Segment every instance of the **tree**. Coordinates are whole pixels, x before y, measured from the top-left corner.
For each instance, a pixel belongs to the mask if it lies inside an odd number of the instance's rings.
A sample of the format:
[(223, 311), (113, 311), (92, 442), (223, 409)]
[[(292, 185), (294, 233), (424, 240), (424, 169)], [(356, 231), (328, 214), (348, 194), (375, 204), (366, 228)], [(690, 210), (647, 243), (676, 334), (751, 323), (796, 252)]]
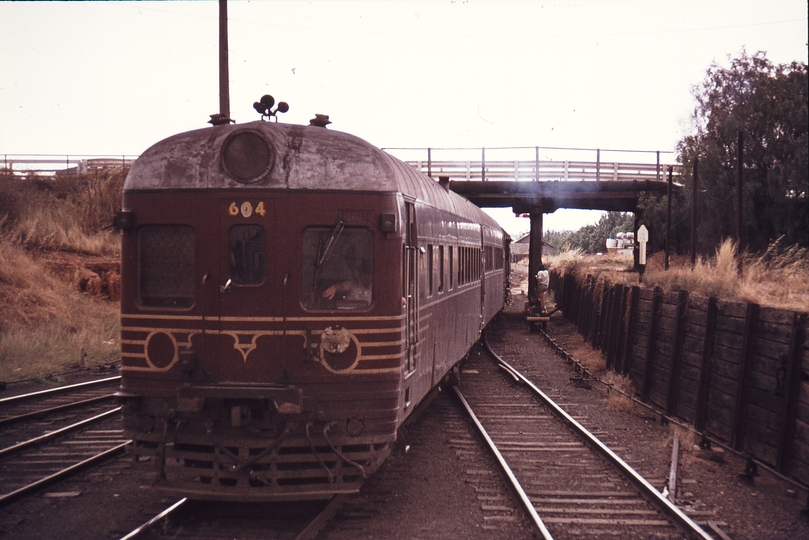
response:
[[(809, 246), (809, 129), (809, 81), (806, 64), (800, 61), (774, 66), (762, 51), (751, 56), (743, 51), (740, 57), (731, 60), (729, 68), (712, 63), (703, 82), (693, 90), (697, 103), (693, 117), (694, 133), (683, 138), (678, 144), (679, 160), (683, 163), (685, 187), (676, 194), (672, 227), (675, 247), (683, 251), (690, 236), (691, 193), (693, 162), (698, 159), (700, 197), (697, 202), (699, 253), (710, 253), (724, 238), (735, 236), (736, 212), (737, 151), (738, 134), (742, 131), (744, 139), (743, 175), (744, 179), (743, 242), (751, 251), (761, 251), (781, 237), (783, 245)], [(665, 224), (665, 198), (645, 197), (641, 205), (648, 221)]]
[(630, 213), (612, 212), (608, 212), (602, 216), (597, 224), (585, 226), (569, 235), (565, 240), (571, 249), (580, 249), (587, 253), (593, 254), (606, 251), (606, 240), (609, 238), (615, 238), (618, 232), (629, 232), (633, 230), (634, 222), (634, 216)]
[(573, 232), (568, 230), (564, 231), (552, 231), (554, 230), (543, 233), (543, 241), (549, 245), (553, 246), (555, 253), (560, 253), (566, 249), (569, 244), (569, 238)]

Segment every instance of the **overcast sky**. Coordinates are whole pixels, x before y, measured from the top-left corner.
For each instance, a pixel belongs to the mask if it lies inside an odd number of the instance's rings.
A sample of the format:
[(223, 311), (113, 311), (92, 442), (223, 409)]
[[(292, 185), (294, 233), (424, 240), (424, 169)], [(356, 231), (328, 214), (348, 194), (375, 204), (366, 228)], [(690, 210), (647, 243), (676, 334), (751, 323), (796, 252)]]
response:
[[(448, 1), (277, 1), (229, 2), (231, 117), (240, 123), (259, 119), (251, 104), (267, 92), (291, 105), (282, 122), (307, 124), (315, 113), (329, 114), (333, 129), (350, 132), (380, 147), (457, 147), (540, 146), (674, 151), (677, 141), (690, 131), (690, 117), (695, 105), (691, 88), (701, 83), (712, 61), (725, 66), (745, 48), (750, 55), (762, 49), (773, 63), (807, 62), (807, 0), (675, 0), (583, 0), (564, 2)], [(218, 112), (218, 5), (214, 2), (178, 2), (0, 2), (0, 153), (137, 155), (152, 144), (176, 132), (205, 127), (210, 114)], [(546, 230), (576, 228), (599, 217), (597, 213), (557, 212), (546, 217)], [(511, 231), (528, 227), (524, 222), (508, 224)]]

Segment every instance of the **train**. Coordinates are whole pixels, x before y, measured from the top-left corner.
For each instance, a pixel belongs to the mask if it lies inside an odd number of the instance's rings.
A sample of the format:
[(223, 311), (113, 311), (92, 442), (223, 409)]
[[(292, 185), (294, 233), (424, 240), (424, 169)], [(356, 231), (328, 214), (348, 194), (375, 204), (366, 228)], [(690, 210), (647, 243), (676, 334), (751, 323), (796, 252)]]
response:
[(430, 391), (453, 374), (485, 327), (504, 305), (507, 290), (510, 237), (495, 220), (463, 197), (362, 139), (324, 126), (325, 122), (298, 125), (262, 120), (213, 126), (173, 135), (148, 148), (131, 166), (123, 186), (122, 208), (114, 221), (121, 234), (121, 382), (117, 395), (122, 405), (123, 427), (134, 461), (156, 489), (191, 498), (255, 502), (318, 499), (356, 492), (390, 454), (402, 424)]

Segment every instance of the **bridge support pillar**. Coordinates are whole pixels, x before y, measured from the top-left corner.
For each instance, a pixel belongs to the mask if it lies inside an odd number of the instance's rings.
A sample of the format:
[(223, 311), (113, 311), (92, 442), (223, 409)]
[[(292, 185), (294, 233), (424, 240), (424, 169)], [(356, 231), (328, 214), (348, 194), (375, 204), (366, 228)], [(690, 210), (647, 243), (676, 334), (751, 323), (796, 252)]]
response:
[(530, 211), (530, 218), (529, 257), (528, 274), (529, 272), (528, 293), (529, 298), (537, 297), (536, 288), (537, 284), (536, 275), (542, 263), (543, 229), (543, 212), (537, 211)]
[(639, 263), (640, 251), (639, 242), (637, 241), (638, 235), (638, 230), (640, 226), (643, 215), (642, 210), (638, 209), (636, 206), (633, 212), (634, 216), (634, 223), (633, 227), (634, 235), (634, 246), (633, 251), (634, 267), (634, 271), (639, 271), (640, 268)]

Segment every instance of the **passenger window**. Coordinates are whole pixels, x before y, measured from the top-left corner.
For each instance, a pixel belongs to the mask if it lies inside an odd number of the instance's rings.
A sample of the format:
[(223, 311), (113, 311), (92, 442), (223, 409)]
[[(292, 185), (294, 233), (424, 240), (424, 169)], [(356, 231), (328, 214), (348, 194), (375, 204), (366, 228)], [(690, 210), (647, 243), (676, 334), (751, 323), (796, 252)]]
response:
[(439, 244), (438, 249), (438, 292), (443, 292), (444, 288), (444, 246)]
[(428, 296), (432, 296), (434, 290), (433, 286), (434, 280), (434, 250), (432, 244), (427, 244), (427, 252), (426, 256), (427, 266), (428, 288), (427, 292)]
[(309, 227), (302, 232), (302, 282), (301, 301), (305, 308), (314, 310), (337, 309), (341, 310), (364, 309), (370, 307), (373, 297), (373, 234), (368, 228), (348, 227), (341, 221), (332, 227)]
[(250, 224), (232, 226), (229, 232), (230, 278), (235, 285), (258, 285), (264, 281), (265, 271), (265, 232), (262, 226)]
[(137, 291), (139, 304), (146, 307), (185, 308), (191, 307), (194, 302), (195, 246), (195, 235), (192, 227), (179, 225), (151, 225), (138, 228)]

